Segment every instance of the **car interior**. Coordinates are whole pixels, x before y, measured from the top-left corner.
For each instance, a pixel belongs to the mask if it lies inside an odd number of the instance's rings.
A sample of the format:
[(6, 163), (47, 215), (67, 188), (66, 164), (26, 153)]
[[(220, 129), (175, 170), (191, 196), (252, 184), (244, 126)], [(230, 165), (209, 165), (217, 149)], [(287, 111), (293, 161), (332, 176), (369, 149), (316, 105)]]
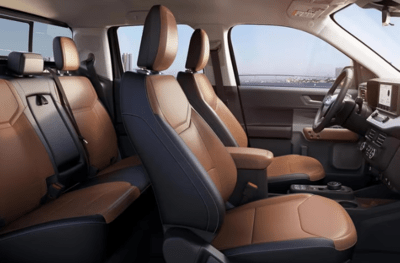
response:
[(148, 1), (106, 0), (69, 1), (53, 0), (0, 1), (0, 262), (81, 262), (224, 263), (243, 262), (266, 263), (327, 263), (400, 262), (400, 68), (400, 1), (394, 0), (228, 0), (183, 1), (179, 0)]

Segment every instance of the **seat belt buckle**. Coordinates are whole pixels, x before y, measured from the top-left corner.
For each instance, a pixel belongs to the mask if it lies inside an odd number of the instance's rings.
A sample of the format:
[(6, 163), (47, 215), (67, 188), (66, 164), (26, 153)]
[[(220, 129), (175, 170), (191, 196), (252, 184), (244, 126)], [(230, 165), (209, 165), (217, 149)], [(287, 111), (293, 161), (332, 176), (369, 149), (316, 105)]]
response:
[(243, 197), (241, 203), (242, 204), (247, 203), (251, 201), (253, 201), (257, 198), (258, 194), (258, 187), (256, 184), (249, 182), (248, 182), (243, 192)]
[(86, 146), (88, 143), (88, 142), (83, 136), (79, 136), (79, 138)]
[(54, 183), (50, 185), (48, 189), (48, 198), (50, 199), (54, 199), (58, 198), (61, 194), (64, 188), (64, 186), (62, 184), (58, 183)]

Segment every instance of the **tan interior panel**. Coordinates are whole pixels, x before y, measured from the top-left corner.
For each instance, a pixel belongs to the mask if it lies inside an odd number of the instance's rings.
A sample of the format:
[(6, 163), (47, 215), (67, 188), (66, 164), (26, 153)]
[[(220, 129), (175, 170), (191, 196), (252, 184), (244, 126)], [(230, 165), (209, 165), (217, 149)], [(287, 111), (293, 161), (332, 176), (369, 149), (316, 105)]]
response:
[(335, 128), (327, 128), (323, 130), (323, 131), (319, 133), (315, 133), (312, 129), (311, 127), (307, 127), (303, 129), (303, 133), (306, 139), (312, 141), (316, 140), (323, 141), (343, 141), (354, 142), (358, 141), (359, 137), (358, 134), (355, 133), (347, 129)]

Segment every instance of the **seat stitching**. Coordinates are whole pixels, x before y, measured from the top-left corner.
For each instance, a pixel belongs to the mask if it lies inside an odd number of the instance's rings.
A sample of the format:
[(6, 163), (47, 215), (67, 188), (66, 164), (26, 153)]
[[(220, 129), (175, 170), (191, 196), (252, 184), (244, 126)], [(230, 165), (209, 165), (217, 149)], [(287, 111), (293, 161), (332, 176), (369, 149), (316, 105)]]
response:
[(308, 234), (312, 235), (312, 236), (325, 238), (327, 237), (318, 236), (314, 234), (312, 234), (304, 230), (302, 226), (300, 215), (299, 209), (302, 204), (312, 197), (314, 197), (314, 195), (312, 195), (300, 203), (297, 207), (298, 216), (299, 218), (300, 226), (301, 230)]
[(254, 213), (253, 228), (251, 238), (251, 244), (255, 243), (253, 242), (254, 238), (255, 226), (256, 214), (256, 210), (258, 209), (254, 208)]
[[(212, 158), (210, 154), (209, 150), (204, 142), (204, 139), (200, 132), (199, 132), (195, 123), (193, 123), (193, 124), (196, 129), (197, 135), (198, 133), (201, 139), (202, 144), (203, 144), (207, 151), (207, 153), (211, 161), (212, 161), (213, 167), (212, 169), (216, 169), (218, 173), (218, 169), (215, 167), (215, 163)], [(223, 185), (221, 181), (221, 180), (220, 176), (216, 176), (218, 177), (218, 180), (222, 188)], [(220, 194), (222, 195), (221, 192)]]
[[(165, 116), (165, 115), (161, 106), (160, 105), (159, 101), (157, 96), (154, 96), (155, 99), (157, 103), (158, 107), (159, 108), (161, 113), (162, 113), (163, 117), (174, 130), (176, 131), (176, 129), (177, 129), (184, 125), (188, 122), (189, 122), (189, 127), (191, 124), (191, 120), (192, 119), (188, 118), (190, 114), (190, 107), (191, 109), (189, 102), (187, 106), (186, 120), (182, 123), (180, 125), (179, 123), (177, 127), (173, 127), (172, 125)], [(152, 89), (154, 93), (155, 94), (156, 94), (153, 83), (153, 81), (150, 77), (149, 80), (151, 83)], [(188, 127), (185, 129), (186, 130)]]

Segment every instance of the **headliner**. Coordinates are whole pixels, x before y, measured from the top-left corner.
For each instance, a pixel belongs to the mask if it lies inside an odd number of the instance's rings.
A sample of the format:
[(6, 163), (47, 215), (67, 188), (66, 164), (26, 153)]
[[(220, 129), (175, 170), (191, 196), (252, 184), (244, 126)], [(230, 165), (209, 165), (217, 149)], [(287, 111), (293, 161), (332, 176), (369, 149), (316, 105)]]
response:
[[(178, 23), (187, 24), (193, 27), (206, 24), (217, 24), (229, 27), (238, 24), (266, 24), (289, 25), (291, 18), (285, 13), (293, 0), (182, 0), (74, 0), (0, 0), (0, 6), (64, 22), (73, 28), (105, 28), (117, 25), (122, 25), (143, 24), (148, 11), (154, 4), (161, 4), (167, 6), (175, 15)], [(323, 18), (353, 0), (314, 0), (314, 2), (346, 2), (339, 5), (331, 7), (325, 12), (321, 18)], [(299, 0), (305, 2), (310, 2), (310, 0)]]

